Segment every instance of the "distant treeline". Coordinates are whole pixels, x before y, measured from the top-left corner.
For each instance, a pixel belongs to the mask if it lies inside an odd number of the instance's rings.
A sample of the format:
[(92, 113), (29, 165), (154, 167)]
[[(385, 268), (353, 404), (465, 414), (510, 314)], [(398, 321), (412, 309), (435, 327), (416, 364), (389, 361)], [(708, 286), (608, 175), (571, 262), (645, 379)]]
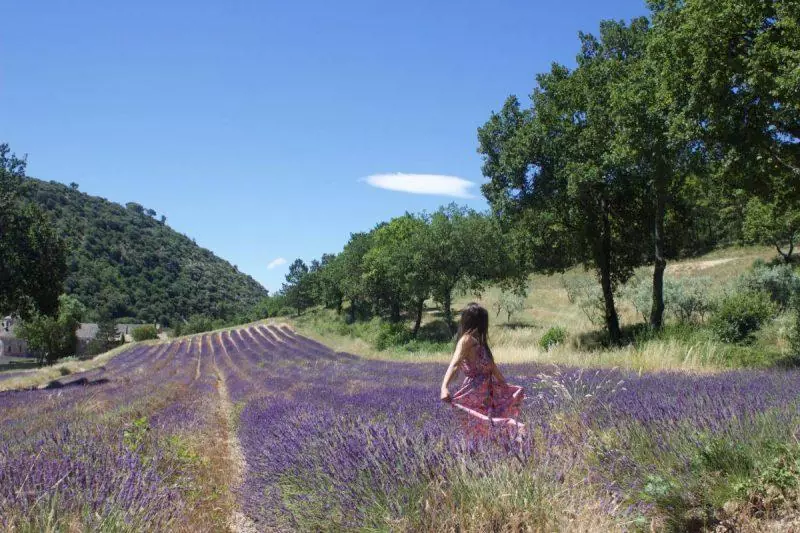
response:
[(658, 330), (664, 322), (663, 275), (668, 258), (700, 253), (725, 243), (770, 243), (788, 263), (793, 260), (793, 246), (800, 230), (800, 3), (795, 0), (674, 0), (649, 2), (650, 15), (627, 22), (602, 21), (598, 35), (581, 33), (576, 68), (554, 64), (549, 72), (539, 74), (527, 108), (513, 95), (477, 132), (487, 180), (481, 190), (491, 205), (492, 218), (450, 207), (429, 216), (408, 215), (378, 226), (372, 232), (355, 234), (339, 255), (326, 255), (309, 265), (295, 260), (281, 293), (286, 303), (298, 311), (315, 304), (347, 310), (352, 319), (371, 311), (397, 320), (404, 310), (416, 317), (417, 327), (424, 299), (432, 296), (440, 303), (448, 321), (453, 288), (460, 285), (476, 288), (495, 279), (516, 287), (527, 272), (556, 272), (578, 264), (594, 270), (602, 288), (605, 325), (612, 340), (621, 338), (614, 295), (640, 265), (653, 264), (651, 326)]
[(283, 305), (300, 312), (313, 305), (321, 305), (341, 312), (345, 309), (351, 321), (377, 315), (396, 322), (409, 315), (414, 319), (413, 335), (419, 330), (425, 301), (432, 297), (441, 302), (445, 321), (451, 323), (451, 304), (455, 289), (462, 288), (478, 291), (489, 281), (504, 284), (510, 289), (523, 290), (525, 272), (518, 267), (523, 264), (515, 254), (514, 243), (503, 235), (496, 219), (453, 204), (442, 208), (431, 214), (408, 214), (380, 224), (370, 232), (354, 233), (341, 253), (324, 255), (307, 266), (300, 258), (293, 262), (279, 296)]

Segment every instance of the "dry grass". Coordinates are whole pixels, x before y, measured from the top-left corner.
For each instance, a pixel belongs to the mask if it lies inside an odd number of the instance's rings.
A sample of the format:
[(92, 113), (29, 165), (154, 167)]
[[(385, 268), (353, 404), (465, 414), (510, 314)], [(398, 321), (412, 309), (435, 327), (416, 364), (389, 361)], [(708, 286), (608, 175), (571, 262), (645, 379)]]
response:
[[(116, 348), (87, 360), (72, 360), (41, 368), (21, 371), (25, 374), (0, 382), (0, 391), (17, 389), (41, 387), (54, 380), (76, 373), (87, 371), (102, 366), (114, 357), (142, 343), (130, 343)], [(147, 344), (157, 344), (165, 341), (143, 341)]]

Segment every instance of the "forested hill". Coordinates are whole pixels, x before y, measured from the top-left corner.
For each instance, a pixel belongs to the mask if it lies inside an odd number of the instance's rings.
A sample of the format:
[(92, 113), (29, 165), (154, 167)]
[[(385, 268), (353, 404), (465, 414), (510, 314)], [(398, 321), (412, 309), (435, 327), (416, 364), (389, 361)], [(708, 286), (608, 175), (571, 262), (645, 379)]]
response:
[(26, 194), (47, 212), (70, 247), (66, 292), (75, 296), (88, 308), (91, 319), (127, 317), (170, 325), (195, 314), (228, 319), (249, 309), (267, 294), (266, 289), (251, 277), (238, 271), (236, 267), (167, 226), (165, 217), (136, 203), (129, 203), (124, 206), (80, 192), (77, 184), (66, 185), (29, 178)]

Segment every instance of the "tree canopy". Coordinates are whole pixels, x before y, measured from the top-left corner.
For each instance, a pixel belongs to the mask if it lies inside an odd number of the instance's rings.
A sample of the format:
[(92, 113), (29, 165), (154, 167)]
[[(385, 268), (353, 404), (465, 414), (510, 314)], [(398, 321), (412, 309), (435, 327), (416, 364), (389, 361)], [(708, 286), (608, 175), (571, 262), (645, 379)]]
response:
[(8, 144), (0, 144), (0, 313), (9, 313), (27, 317), (34, 313), (54, 316), (58, 309), (58, 298), (63, 290), (63, 283), (67, 273), (66, 255), (67, 249), (64, 241), (60, 238), (51, 221), (39, 207), (26, 200), (25, 194), (28, 184), (24, 176), (26, 161), (11, 154)]
[(578, 263), (595, 270), (603, 290), (606, 326), (613, 341), (621, 337), (613, 294), (637, 265), (653, 264), (651, 326), (660, 328), (663, 315), (663, 275), (668, 257), (729, 239), (772, 242), (789, 261), (797, 235), (800, 188), (800, 60), (797, 3), (792, 1), (728, 0), (650, 1), (651, 15), (626, 22), (602, 21), (598, 35), (580, 33), (580, 47), (575, 68), (554, 64), (549, 72), (538, 75), (528, 109), (513, 95), (478, 131), (479, 151), (484, 157), (485, 195), (496, 215), (521, 244), (529, 271), (552, 272)]

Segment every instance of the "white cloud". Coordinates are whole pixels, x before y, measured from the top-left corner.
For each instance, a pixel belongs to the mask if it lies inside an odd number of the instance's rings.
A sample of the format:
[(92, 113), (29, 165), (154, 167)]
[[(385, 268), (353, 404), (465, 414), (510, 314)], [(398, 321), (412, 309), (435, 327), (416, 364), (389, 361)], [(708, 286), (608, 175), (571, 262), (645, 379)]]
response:
[(270, 262), (267, 266), (268, 267), (266, 268), (271, 270), (279, 266), (283, 265), (287, 263), (286, 259), (282, 257), (279, 257)]
[(452, 176), (429, 174), (416, 174), (394, 173), (392, 174), (377, 174), (368, 176), (365, 180), (369, 185), (379, 188), (418, 194), (441, 195), (462, 198), (474, 198), (469, 189), (476, 185), (472, 182), (458, 177)]

